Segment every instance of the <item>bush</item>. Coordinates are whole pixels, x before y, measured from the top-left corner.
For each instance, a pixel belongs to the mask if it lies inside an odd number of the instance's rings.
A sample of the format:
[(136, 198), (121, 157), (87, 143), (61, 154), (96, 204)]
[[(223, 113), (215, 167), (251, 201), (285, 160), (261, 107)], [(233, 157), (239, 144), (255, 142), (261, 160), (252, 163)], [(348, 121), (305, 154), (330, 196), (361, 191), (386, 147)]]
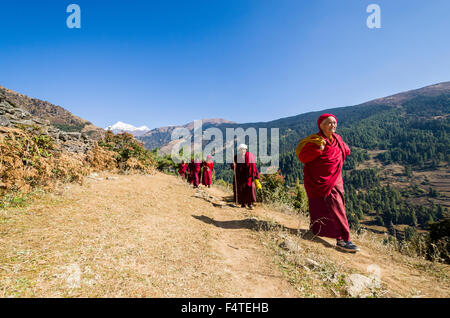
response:
[(301, 184), (300, 183), (298, 179), (296, 181), (295, 192), (295, 196), (293, 200), (293, 204), (295, 209), (305, 213), (305, 212), (309, 212), (308, 198), (307, 197), (306, 191), (303, 185)]
[(21, 129), (1, 127), (0, 132), (0, 193), (3, 197), (7, 193), (27, 193), (35, 187), (52, 188), (57, 180), (66, 181), (80, 181), (83, 175), (87, 174), (90, 169), (84, 165), (84, 159), (82, 155), (72, 154), (68, 154), (59, 150), (54, 140), (49, 136), (41, 133), (39, 130), (32, 127), (26, 131)]
[(431, 260), (436, 259), (441, 260), (449, 265), (450, 261), (450, 216), (446, 215), (442, 220), (430, 224), (430, 230), (428, 246), (428, 258)]
[(272, 203), (276, 202), (293, 206), (293, 199), (291, 195), (289, 195), (285, 187), (285, 178), (278, 171), (277, 173), (271, 174), (261, 175), (260, 180), (262, 185), (262, 189), (257, 192), (261, 202), (265, 202)]
[(136, 170), (145, 173), (151, 173), (156, 165), (155, 155), (144, 147), (144, 144), (136, 140), (130, 133), (123, 133), (115, 134), (110, 131), (107, 131), (104, 137), (99, 141), (98, 145), (109, 151), (115, 152), (118, 169), (122, 171)]
[[(83, 178), (93, 170), (101, 171), (106, 170), (133, 170), (146, 173), (152, 172), (155, 164), (152, 154), (130, 135), (120, 135), (106, 134), (98, 145), (89, 150), (87, 154), (71, 153), (63, 150), (52, 137), (42, 132), (39, 127), (29, 126), (21, 129), (15, 128), (0, 127), (0, 206), (9, 204), (8, 202), (14, 203), (32, 190), (38, 188), (45, 190), (50, 190), (59, 182), (82, 182)], [(9, 198), (15, 198), (12, 202)]]

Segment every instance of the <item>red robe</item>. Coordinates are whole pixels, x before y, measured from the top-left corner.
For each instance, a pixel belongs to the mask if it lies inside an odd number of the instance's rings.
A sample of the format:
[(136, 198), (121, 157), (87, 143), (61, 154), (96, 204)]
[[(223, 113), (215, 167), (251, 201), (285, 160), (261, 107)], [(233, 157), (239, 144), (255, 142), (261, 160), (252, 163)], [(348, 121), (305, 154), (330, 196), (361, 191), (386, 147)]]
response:
[(245, 162), (241, 163), (237, 163), (237, 156), (234, 157), (234, 164), (231, 164), (231, 169), (234, 169), (234, 166), (236, 166), (236, 176), (237, 186), (236, 188), (234, 180), (233, 181), (234, 200), (236, 201), (236, 189), (237, 187), (238, 203), (241, 204), (250, 204), (256, 201), (256, 187), (253, 181), (256, 179), (259, 179), (259, 174), (258, 170), (256, 166), (255, 159), (254, 155), (249, 152), (246, 152), (245, 157)]
[(194, 187), (198, 187), (200, 180), (201, 162), (195, 161), (197, 162), (194, 162), (193, 159), (189, 165), (189, 180), (188, 178), (189, 183), (193, 183)]
[(207, 161), (209, 162), (203, 162), (203, 167), (202, 184), (206, 186), (211, 185), (212, 183), (212, 176), (214, 169), (214, 165), (212, 161)]
[(187, 174), (188, 172), (188, 179), (187, 181), (191, 184), (193, 183), (194, 177), (195, 165), (193, 160), (191, 160), (191, 161), (188, 165)]
[(319, 146), (311, 142), (306, 144), (299, 153), (299, 160), (304, 163), (304, 185), (308, 196), (310, 215), (310, 219), (312, 231), (316, 235), (334, 238), (349, 241), (350, 237), (349, 228), (345, 210), (344, 188), (342, 177), (342, 169), (345, 158), (350, 154), (350, 150), (339, 135), (334, 132), (331, 142), (321, 131), (317, 134), (327, 140), (323, 151), (319, 149)]
[(187, 169), (188, 169), (188, 164), (184, 163), (180, 163), (178, 171), (179, 175), (183, 178), (185, 178)]

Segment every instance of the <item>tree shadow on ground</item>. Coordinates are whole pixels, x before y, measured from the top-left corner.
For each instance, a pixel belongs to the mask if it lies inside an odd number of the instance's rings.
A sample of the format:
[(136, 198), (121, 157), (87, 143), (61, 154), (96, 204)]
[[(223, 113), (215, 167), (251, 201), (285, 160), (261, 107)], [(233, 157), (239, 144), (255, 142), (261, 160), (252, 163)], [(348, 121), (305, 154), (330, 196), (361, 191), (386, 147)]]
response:
[(257, 218), (248, 218), (240, 220), (218, 221), (204, 215), (192, 215), (192, 217), (205, 223), (210, 224), (223, 229), (248, 229), (254, 231), (283, 231), (296, 236), (302, 239), (320, 243), (326, 247), (334, 247), (334, 246), (321, 238), (315, 235), (308, 229), (296, 229), (290, 228), (276, 222), (271, 222), (255, 219)]

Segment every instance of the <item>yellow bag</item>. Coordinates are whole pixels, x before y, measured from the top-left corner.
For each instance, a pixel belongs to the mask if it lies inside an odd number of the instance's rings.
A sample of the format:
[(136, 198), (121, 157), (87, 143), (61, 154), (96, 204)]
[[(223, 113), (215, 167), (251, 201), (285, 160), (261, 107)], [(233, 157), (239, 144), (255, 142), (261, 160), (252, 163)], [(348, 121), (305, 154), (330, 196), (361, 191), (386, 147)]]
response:
[(320, 147), (326, 144), (326, 140), (322, 137), (316, 134), (313, 134), (301, 140), (298, 144), (296, 148), (296, 155), (298, 159), (300, 153), (302, 149), (307, 143), (311, 142), (319, 146)]
[(255, 179), (254, 182), (256, 186), (257, 189), (262, 189), (262, 186), (259, 180), (260, 179)]

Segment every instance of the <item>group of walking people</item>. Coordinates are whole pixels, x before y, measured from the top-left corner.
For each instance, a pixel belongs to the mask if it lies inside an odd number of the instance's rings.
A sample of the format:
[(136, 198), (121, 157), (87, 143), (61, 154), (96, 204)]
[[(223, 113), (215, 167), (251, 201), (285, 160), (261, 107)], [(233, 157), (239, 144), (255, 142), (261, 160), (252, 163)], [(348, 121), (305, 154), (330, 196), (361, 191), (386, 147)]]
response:
[(212, 157), (211, 155), (208, 155), (206, 160), (192, 159), (190, 163), (188, 164), (183, 161), (179, 164), (178, 172), (181, 177), (187, 180), (188, 183), (192, 184), (194, 188), (198, 188), (200, 183), (207, 187), (211, 187), (214, 171), (215, 173)]
[[(337, 124), (337, 119), (335, 115), (326, 113), (320, 116), (317, 121), (318, 132), (303, 139), (298, 143), (296, 150), (296, 156), (304, 164), (304, 185), (308, 199), (310, 219), (310, 229), (314, 235), (327, 237), (336, 239), (337, 248), (350, 252), (356, 252), (360, 250), (350, 239), (350, 231), (345, 209), (344, 186), (342, 176), (342, 170), (345, 159), (350, 153), (350, 148), (336, 132)], [(260, 177), (253, 154), (248, 152), (246, 144), (240, 144), (238, 148), (238, 153), (234, 156), (234, 160), (230, 167), (234, 173), (233, 188), (235, 201), (242, 207), (253, 209), (253, 205), (256, 200), (256, 183)], [(212, 179), (213, 163), (209, 155), (209, 160), (202, 162), (192, 160), (189, 165), (181, 164), (179, 172), (181, 176), (188, 175), (188, 181), (198, 188), (201, 168), (204, 167), (202, 183), (210, 187)]]

